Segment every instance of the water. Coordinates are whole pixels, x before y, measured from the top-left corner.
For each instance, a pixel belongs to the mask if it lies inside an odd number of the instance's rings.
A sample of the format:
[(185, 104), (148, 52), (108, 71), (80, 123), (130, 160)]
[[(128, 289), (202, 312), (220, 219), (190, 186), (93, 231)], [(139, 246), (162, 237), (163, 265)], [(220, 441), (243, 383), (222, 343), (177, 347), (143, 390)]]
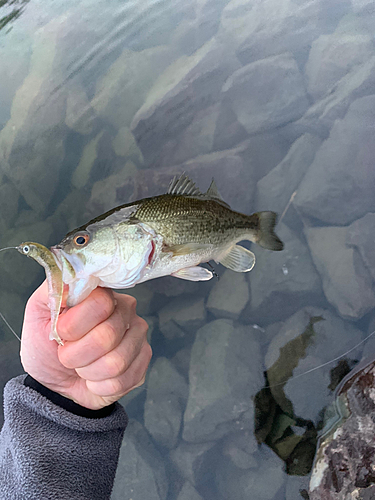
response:
[[(375, 84), (374, 3), (362, 0), (257, 2), (234, 0), (107, 2), (79, 1), (2, 3), (0, 9), (0, 247), (13, 245), (29, 239), (51, 246), (69, 231), (115, 205), (165, 192), (174, 174), (184, 171), (205, 191), (213, 175), (224, 200), (239, 211), (274, 210), (283, 215), (277, 231), (285, 243), (285, 250), (277, 254), (252, 246), (258, 260), (252, 273), (240, 275), (216, 266), (221, 279), (197, 284), (168, 277), (143, 284), (129, 291), (138, 298), (138, 313), (148, 319), (154, 356), (145, 385), (122, 400), (132, 421), (125, 436), (129, 451), (121, 455), (113, 498), (152, 499), (296, 499), (307, 486), (318, 433), (323, 426), (324, 410), (332, 401), (336, 384), (373, 344), (369, 343), (351, 352), (342, 363), (337, 362), (301, 377), (296, 376), (347, 351), (374, 329), (374, 289), (373, 217)], [(1, 253), (0, 310), (18, 332), (27, 298), (43, 278), (43, 269), (12, 251)], [(18, 354), (19, 345), (3, 324), (1, 328), (1, 384), (22, 371)]]

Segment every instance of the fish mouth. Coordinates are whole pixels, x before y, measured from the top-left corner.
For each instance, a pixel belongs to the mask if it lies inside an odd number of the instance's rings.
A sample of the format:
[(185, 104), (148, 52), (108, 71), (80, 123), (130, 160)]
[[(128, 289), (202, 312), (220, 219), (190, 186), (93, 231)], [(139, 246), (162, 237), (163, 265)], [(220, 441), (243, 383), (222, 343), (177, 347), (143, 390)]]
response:
[(54, 256), (58, 266), (63, 274), (63, 279), (64, 283), (67, 283), (76, 277), (76, 275), (84, 268), (82, 261), (78, 256), (69, 254), (64, 251), (62, 245), (54, 245), (50, 249)]

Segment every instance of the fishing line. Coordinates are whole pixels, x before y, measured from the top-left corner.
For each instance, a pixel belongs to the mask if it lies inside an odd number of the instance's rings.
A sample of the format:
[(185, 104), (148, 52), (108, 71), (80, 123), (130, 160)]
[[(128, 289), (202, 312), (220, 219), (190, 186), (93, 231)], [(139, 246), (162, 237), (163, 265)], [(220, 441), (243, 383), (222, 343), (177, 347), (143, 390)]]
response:
[[(21, 342), (21, 339), (14, 330), (1, 312), (0, 311), (0, 316), (1, 318), (11, 331), (20, 342)], [(7, 247), (0, 249), (0, 252), (4, 250), (12, 249), (16, 249), (18, 248), (13, 246), (11, 247)]]
[[(331, 360), (324, 363), (308, 370), (300, 374), (293, 376), (293, 380), (294, 380), (315, 371), (332, 363), (336, 361), (337, 361), (356, 349), (358, 347), (365, 342), (372, 336), (375, 334), (375, 330), (372, 332), (362, 340), (350, 349), (348, 350), (344, 353)], [(286, 379), (286, 380), (277, 384), (266, 386), (262, 388), (270, 388), (277, 387), (283, 385), (287, 383), (289, 379)]]
[(0, 316), (5, 323), (15, 336), (21, 343), (21, 339), (14, 330), (4, 316), (0, 311)]

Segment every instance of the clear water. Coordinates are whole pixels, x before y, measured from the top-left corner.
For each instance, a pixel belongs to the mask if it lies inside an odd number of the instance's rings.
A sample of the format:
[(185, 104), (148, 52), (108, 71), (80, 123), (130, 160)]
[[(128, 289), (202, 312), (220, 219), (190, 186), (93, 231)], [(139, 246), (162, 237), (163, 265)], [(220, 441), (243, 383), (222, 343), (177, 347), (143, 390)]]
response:
[[(325, 410), (334, 399), (334, 386), (365, 352), (371, 354), (371, 340), (338, 361), (305, 375), (297, 376), (350, 350), (374, 328), (374, 256), (370, 239), (375, 207), (370, 187), (374, 185), (373, 142), (375, 107), (374, 2), (364, 0), (308, 1), (251, 0), (69, 1), (0, 2), (0, 248), (31, 239), (49, 246), (56, 243), (69, 231), (118, 204), (165, 192), (172, 175), (184, 171), (205, 191), (214, 175), (222, 197), (238, 211), (276, 210), (282, 220), (276, 231), (285, 242), (285, 251), (276, 254), (252, 245), (258, 260), (253, 271), (243, 276), (216, 266), (220, 280), (197, 284), (168, 277), (143, 284), (129, 291), (138, 298), (138, 312), (149, 321), (153, 357), (146, 384), (122, 400), (132, 421), (125, 437), (127, 446), (121, 457), (112, 499), (297, 499), (308, 483), (318, 433), (323, 425)], [(15, 252), (0, 254), (0, 310), (17, 331), (21, 330), (24, 303), (43, 278), (43, 269)], [(1, 325), (0, 384), (21, 372), (18, 341)]]

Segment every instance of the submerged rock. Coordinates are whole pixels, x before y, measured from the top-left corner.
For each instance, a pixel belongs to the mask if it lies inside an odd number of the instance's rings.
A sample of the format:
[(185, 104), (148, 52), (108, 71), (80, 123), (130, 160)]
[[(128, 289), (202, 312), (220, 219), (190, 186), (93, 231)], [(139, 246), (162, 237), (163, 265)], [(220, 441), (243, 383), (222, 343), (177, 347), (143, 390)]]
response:
[(206, 310), (203, 298), (189, 297), (180, 297), (171, 301), (159, 311), (159, 329), (167, 339), (171, 339), (185, 336), (185, 332), (192, 334), (195, 330), (204, 325), (206, 318)]
[(215, 441), (199, 443), (187, 443), (181, 440), (176, 448), (170, 452), (170, 458), (172, 462), (178, 470), (181, 476), (186, 480), (193, 484), (196, 484), (196, 478), (200, 477), (202, 473), (201, 470), (202, 470), (206, 455), (212, 448), (215, 444)]
[(285, 209), (291, 197), (298, 187), (306, 172), (313, 161), (316, 153), (322, 142), (320, 138), (310, 134), (304, 134), (293, 143), (284, 159), (273, 169), (266, 175), (259, 180), (257, 184), (257, 210), (272, 210), (281, 215)]
[[(332, 401), (331, 370), (335, 366), (333, 363), (317, 368), (320, 365), (326, 363), (343, 354), (362, 340), (361, 332), (349, 323), (344, 321), (329, 311), (319, 308), (305, 307), (289, 318), (284, 324), (269, 346), (265, 359), (268, 381), (273, 396), (285, 413), (318, 423), (321, 417), (321, 410)], [(347, 360), (355, 360), (361, 351), (360, 346), (347, 355)]]
[(316, 227), (314, 228), (305, 228), (305, 232), (311, 252), (314, 263), (321, 277), (326, 298), (338, 311), (345, 318), (356, 319), (362, 317), (374, 308), (375, 302), (375, 295), (369, 273), (361, 259), (355, 259), (354, 248), (346, 245), (348, 228), (344, 227)]
[(165, 161), (164, 149), (168, 147), (168, 142), (176, 137), (190, 125), (200, 111), (209, 107), (216, 103), (219, 97), (221, 88), (225, 80), (233, 71), (239, 67), (239, 63), (232, 53), (225, 47), (211, 40), (190, 56), (183, 56), (174, 62), (161, 74), (148, 94), (145, 102), (139, 110), (132, 121), (131, 128), (144, 157), (146, 162), (150, 164), (159, 165)]
[(307, 79), (307, 87), (308, 91), (316, 100), (322, 97), (343, 77), (355, 66), (368, 60), (373, 54), (372, 38), (368, 35), (362, 35), (358, 33), (345, 33), (335, 32), (335, 33), (321, 36), (313, 42), (306, 65), (305, 72)]
[(183, 410), (185, 406), (188, 393), (188, 387), (184, 377), (181, 376), (171, 362), (166, 358), (161, 357), (156, 360), (151, 369), (148, 378), (147, 391), (147, 395), (145, 404), (144, 417), (145, 426), (157, 443), (171, 449), (176, 445), (182, 420)]
[(316, 303), (320, 300), (321, 288), (320, 280), (315, 268), (308, 250), (298, 237), (285, 224), (280, 224), (275, 230), (284, 243), (284, 250), (280, 252), (274, 252), (256, 246), (252, 247), (257, 259), (254, 269), (248, 275), (251, 293), (251, 308), (249, 313), (253, 319), (267, 323), (285, 318), (300, 308), (306, 303)]
[(369, 273), (375, 281), (375, 249), (373, 239), (375, 232), (375, 213), (368, 213), (363, 217), (352, 223), (348, 228), (346, 236), (346, 244), (354, 247), (359, 253)]
[(356, 367), (343, 381), (338, 388), (336, 403), (336, 422), (328, 430), (324, 429), (317, 451), (315, 463), (310, 482), (309, 496), (310, 500), (341, 500), (355, 498), (359, 500), (369, 500), (374, 498), (375, 492), (374, 478), (375, 458), (375, 395), (374, 391), (375, 377), (375, 369), (374, 362), (369, 360)]
[(259, 346), (249, 334), (248, 328), (244, 326), (234, 327), (233, 322), (229, 320), (219, 319), (211, 322), (198, 330), (194, 344), (192, 348), (189, 375), (189, 395), (184, 417), (183, 440), (190, 442), (198, 443), (206, 440), (214, 440), (238, 429), (253, 429), (253, 406), (252, 397), (262, 385), (262, 375), (260, 351)]
[(177, 498), (177, 500), (203, 500), (203, 499), (198, 493), (194, 487), (187, 480), (183, 486)]
[(152, 443), (150, 438), (141, 424), (134, 420), (129, 422), (123, 442), (120, 451), (120, 455), (111, 500), (123, 500), (125, 495), (133, 500), (166, 500), (167, 495), (168, 485), (164, 465), (162, 458)]
[(217, 317), (221, 317), (233, 319), (237, 319), (248, 303), (250, 296), (248, 283), (245, 275), (241, 273), (236, 273), (229, 270), (226, 270), (220, 278), (214, 285), (211, 290), (207, 300), (207, 309)]
[[(373, 138), (373, 125), (375, 114), (375, 96), (369, 96), (356, 100), (350, 107), (344, 118), (336, 120), (329, 137), (321, 146), (301, 183), (293, 203), (301, 214), (307, 217), (314, 218), (332, 225), (341, 225), (350, 223), (369, 212), (375, 210), (375, 200), (373, 196), (373, 187), (375, 183), (375, 170), (373, 166), (373, 159), (375, 155), (375, 142)], [(375, 77), (375, 58), (374, 60), (374, 79)]]
[(299, 71), (297, 64), (292, 55), (287, 53), (257, 61), (239, 69), (231, 75), (225, 83), (222, 90), (226, 98), (230, 100), (233, 109), (239, 121), (250, 134), (254, 134), (280, 126), (301, 117), (307, 109), (309, 104), (306, 95), (303, 78)]

